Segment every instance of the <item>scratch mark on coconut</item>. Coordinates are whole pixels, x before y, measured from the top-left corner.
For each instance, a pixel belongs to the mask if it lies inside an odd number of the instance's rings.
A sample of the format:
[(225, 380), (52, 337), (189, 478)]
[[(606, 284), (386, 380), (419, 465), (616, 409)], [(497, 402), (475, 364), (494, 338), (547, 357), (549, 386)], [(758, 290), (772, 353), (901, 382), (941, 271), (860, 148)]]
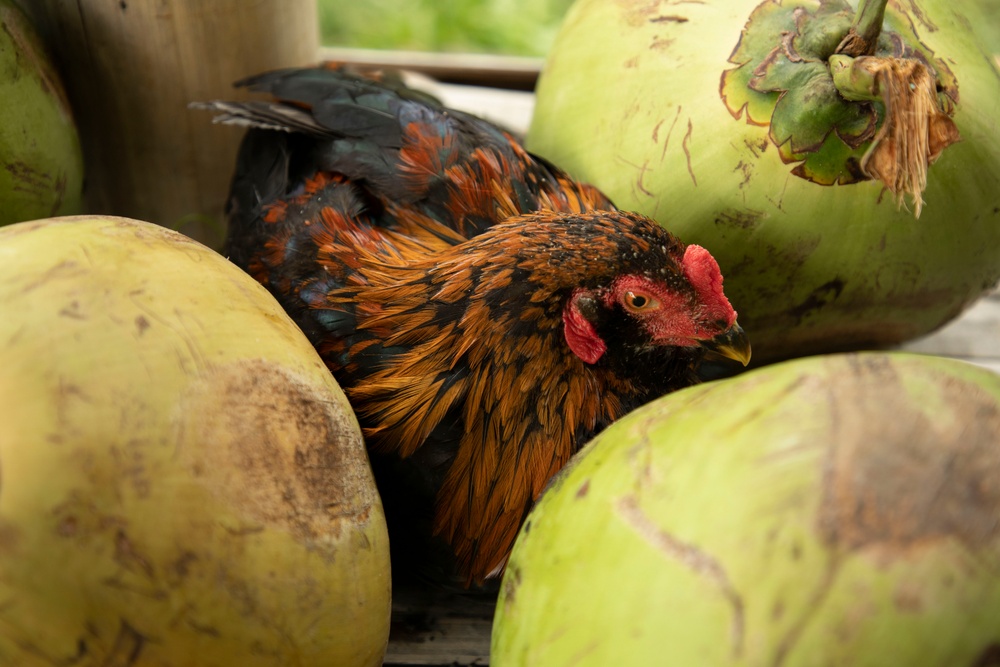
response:
[(676, 113), (665, 138), (661, 154), (660, 161), (662, 162), (665, 158), (666, 153), (670, 142), (671, 137), (682, 110), (682, 106), (678, 105)]
[(666, 119), (660, 119), (656, 124), (653, 129), (652, 134), (652, 140), (654, 144), (659, 143), (659, 131)]
[[(769, 393), (768, 400), (756, 406), (749, 412), (740, 416), (739, 423), (734, 425), (734, 430), (742, 428), (744, 424), (754, 423), (766, 413), (774, 410), (777, 406), (781, 406), (787, 399), (799, 391), (801, 386), (806, 383), (807, 378), (799, 376), (776, 391)], [(795, 456), (803, 447), (799, 446), (790, 448), (785, 448), (773, 451), (759, 460), (770, 463), (779, 462), (784, 458), (790, 455)], [(754, 385), (748, 385), (748, 389), (752, 390)]]
[[(205, 362), (196, 343), (192, 341), (189, 334), (184, 326), (182, 311), (175, 309), (175, 320), (171, 321), (159, 314), (155, 308), (151, 307), (145, 303), (146, 293), (144, 289), (139, 288), (128, 291), (128, 297), (134, 307), (142, 313), (136, 317), (135, 323), (139, 336), (155, 322), (169, 330), (185, 343), (184, 349), (175, 350), (178, 359), (178, 363), (185, 373), (189, 373), (193, 371), (188, 367), (188, 357), (193, 358), (199, 369), (203, 370)], [(147, 374), (152, 378), (156, 376), (147, 365)], [(141, 323), (145, 321), (145, 326)]]
[(120, 627), (111, 650), (101, 663), (107, 665), (118, 665), (126, 667), (136, 664), (147, 641), (146, 637), (128, 623), (125, 619), (121, 619)]
[(7, 340), (7, 344), (8, 348), (12, 349), (21, 342), (28, 333), (28, 329), (27, 325), (20, 325)]
[(570, 666), (579, 664), (588, 656), (592, 654), (600, 647), (601, 643), (599, 640), (594, 640), (572, 655), (568, 660), (566, 664)]
[[(938, 31), (938, 26), (935, 24), (927, 17), (914, 0), (907, 0), (911, 12), (916, 18), (927, 30), (927, 31), (932, 33)], [(914, 35), (918, 37), (916, 28), (911, 19), (911, 26), (914, 32)]]
[(206, 635), (215, 638), (220, 638), (221, 634), (219, 630), (213, 626), (199, 623), (190, 618), (186, 618), (186, 625), (199, 634)]
[(227, 533), (236, 537), (245, 537), (247, 536), (261, 533), (265, 531), (265, 527), (261, 525), (252, 525), (230, 526), (223, 525), (222, 527)]
[(87, 320), (87, 315), (81, 311), (81, 307), (78, 300), (73, 300), (62, 308), (58, 313), (59, 316), (79, 320)]
[(681, 5), (686, 4), (701, 5), (705, 4), (704, 0), (677, 0), (669, 1), (657, 0), (650, 2), (636, 2), (632, 0), (617, 0), (624, 15), (623, 19), (633, 28), (638, 28), (644, 23), (685, 22), (689, 20), (679, 16), (669, 16), (661, 14), (661, 5)]
[(766, 200), (778, 210), (784, 213), (786, 211), (783, 207), (783, 199), (786, 192), (789, 181), (794, 176), (787, 174), (781, 190), (776, 199), (770, 195), (766, 195)]
[[(200, 318), (193, 313), (174, 307), (175, 320), (178, 326), (170, 327), (182, 340), (189, 356), (194, 362), (198, 372), (203, 372), (208, 368), (209, 363), (198, 341), (204, 340), (206, 331), (204, 325)], [(197, 329), (198, 333), (193, 333), (192, 329)]]
[[(88, 264), (91, 268), (99, 266), (92, 256), (90, 250), (85, 244), (80, 247), (81, 252), (86, 259)], [(52, 215), (55, 215), (55, 211), (53, 211)]]
[(68, 381), (64, 375), (58, 375), (52, 397), (54, 401), (55, 417), (54, 423), (50, 428), (50, 434), (48, 441), (55, 445), (60, 445), (66, 442), (72, 442), (78, 435), (81, 428), (78, 422), (74, 419), (73, 414), (81, 411), (90, 410), (94, 402), (81, 386)]
[[(147, 245), (154, 246), (161, 246), (165, 245), (171, 250), (183, 253), (199, 263), (208, 259), (211, 255), (205, 253), (204, 245), (190, 237), (179, 232), (162, 226), (149, 224), (137, 226), (133, 219), (113, 216), (113, 227), (107, 227), (109, 233), (113, 230), (126, 234)], [(83, 220), (87, 216), (76, 216)]]
[(685, 23), (690, 20), (686, 17), (676, 15), (662, 15), (649, 19), (649, 23), (663, 23), (667, 22), (680, 23)]
[(667, 51), (673, 44), (675, 40), (671, 38), (663, 38), (656, 36), (651, 43), (648, 50), (655, 51)]
[(649, 170), (649, 161), (645, 160), (639, 169), (639, 173), (636, 182), (636, 186), (642, 193), (651, 198), (655, 196), (654, 194), (645, 187), (643, 183), (644, 177)]
[(167, 591), (162, 588), (154, 587), (147, 582), (142, 586), (134, 581), (126, 581), (122, 573), (116, 573), (115, 575), (109, 576), (100, 580), (100, 584), (114, 590), (126, 592), (131, 595), (140, 596), (151, 600), (160, 601), (167, 599), (168, 596)]
[(744, 144), (754, 159), (759, 159), (761, 155), (765, 153), (769, 145), (769, 141), (767, 136), (765, 136), (758, 141), (754, 141), (748, 138), (744, 138)]
[[(89, 271), (74, 260), (65, 260), (51, 267), (21, 288), (22, 294), (28, 294), (36, 289), (44, 286), (51, 281), (66, 280), (72, 280), (85, 277)], [(10, 229), (9, 227), (5, 229), (5, 233)]]
[[(19, 636), (15, 633), (14, 637), (5, 637), (5, 640), (13, 644), (25, 655), (34, 657), (38, 659), (34, 664), (46, 664), (56, 666), (85, 664), (84, 659), (89, 655), (85, 639), (81, 638), (76, 640), (75, 653), (62, 655), (56, 655), (49, 652), (50, 647), (43, 648), (31, 640)], [(8, 607), (15, 603), (11, 601), (3, 601), (3, 607)]]
[(730, 632), (734, 657), (742, 657), (745, 631), (745, 607), (742, 597), (734, 587), (722, 565), (712, 556), (692, 544), (683, 541), (665, 531), (650, 519), (638, 504), (635, 495), (629, 495), (620, 499), (616, 507), (617, 512), (629, 527), (641, 537), (671, 560), (678, 561), (693, 572), (704, 578), (717, 588), (732, 609), (733, 615)]
[(115, 550), (113, 558), (123, 569), (140, 574), (150, 579), (154, 579), (155, 575), (154, 570), (148, 558), (142, 555), (129, 538), (123, 529), (119, 529), (115, 535)]
[(778, 643), (772, 663), (773, 667), (781, 667), (822, 606), (824, 601), (832, 589), (843, 560), (841, 554), (835, 552), (828, 563), (821, 580), (809, 597), (808, 601), (803, 607), (803, 611)]
[[(742, 175), (742, 179), (738, 186), (739, 190), (744, 190), (747, 185), (749, 184), (752, 179), (753, 173), (753, 168), (751, 164), (740, 160), (733, 171), (739, 171)], [(744, 191), (744, 201), (746, 199)]]
[(628, 452), (628, 460), (634, 474), (636, 494), (640, 492), (642, 487), (653, 483), (655, 471), (653, 464), (653, 443), (649, 436), (649, 428), (656, 422), (651, 417), (640, 430), (641, 436), (639, 440)]
[(132, 303), (134, 307), (143, 313), (137, 317), (137, 325), (138, 323), (138, 318), (143, 318), (147, 325), (151, 324), (150, 320), (155, 321), (161, 325), (176, 331), (171, 325), (170, 321), (158, 313), (156, 309), (150, 307), (140, 298), (145, 296), (147, 292), (142, 288), (130, 290), (127, 296)]
[(639, 191), (649, 197), (655, 196), (644, 188), (642, 182), (645, 171), (648, 169), (648, 161), (640, 165), (631, 161), (620, 155), (616, 155), (616, 159), (631, 168), (638, 172), (638, 176), (630, 183), (631, 193), (635, 199), (639, 199)]
[(52, 192), (55, 180), (50, 174), (41, 171), (22, 161), (15, 160), (4, 165), (5, 170), (9, 173), (13, 182), (13, 192), (20, 192), (32, 197), (47, 198)]
[(695, 186), (697, 187), (697, 180), (693, 171), (689, 146), (693, 131), (693, 125), (690, 117), (688, 120), (688, 129), (682, 142), (682, 148), (686, 157), (688, 171)]

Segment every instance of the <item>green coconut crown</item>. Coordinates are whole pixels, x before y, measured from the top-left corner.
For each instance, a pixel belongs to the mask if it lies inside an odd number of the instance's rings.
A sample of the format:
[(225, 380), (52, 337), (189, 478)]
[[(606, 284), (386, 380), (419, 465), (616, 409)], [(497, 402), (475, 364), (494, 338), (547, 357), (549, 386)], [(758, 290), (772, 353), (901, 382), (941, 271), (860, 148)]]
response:
[(754, 9), (729, 60), (737, 66), (722, 73), (720, 95), (734, 118), (769, 127), (769, 136), (785, 163), (797, 163), (792, 174), (822, 185), (847, 184), (878, 178), (901, 204), (905, 193), (913, 197), (916, 216), (920, 211), (927, 167), (946, 147), (960, 138), (951, 118), (959, 95), (956, 79), (945, 63), (920, 41), (910, 21), (886, 9), (887, 0), (862, 0), (856, 13), (846, 0), (821, 0), (819, 6), (805, 0), (778, 2), (767, 0)]

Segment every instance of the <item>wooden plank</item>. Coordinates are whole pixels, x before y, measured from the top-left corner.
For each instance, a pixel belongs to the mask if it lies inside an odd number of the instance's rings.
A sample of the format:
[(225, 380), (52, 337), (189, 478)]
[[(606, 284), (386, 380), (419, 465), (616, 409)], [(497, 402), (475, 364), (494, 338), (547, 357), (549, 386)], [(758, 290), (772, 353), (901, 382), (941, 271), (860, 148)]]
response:
[(490, 638), (496, 594), (473, 594), (435, 590), (404, 585), (394, 587), (390, 637), (384, 664), (388, 667), (402, 667), (408, 665), (487, 665), (489, 661)]
[(425, 91), (435, 96), (446, 106), (465, 111), (486, 119), (509, 130), (515, 134), (523, 137), (529, 129), (535, 104), (535, 96), (530, 92), (442, 82), (421, 73), (405, 72), (405, 79), (408, 85)]
[(440, 82), (488, 87), (495, 89), (509, 89), (527, 91), (533, 90), (544, 61), (540, 58), (461, 53), (440, 53), (413, 51), (392, 51), (323, 47), (319, 51), (321, 60), (348, 62), (379, 68), (406, 69), (432, 77)]
[(993, 291), (978, 301), (958, 318), (935, 332), (923, 338), (903, 345), (900, 349), (916, 352), (966, 359), (996, 369), (1000, 364), (1000, 291)]

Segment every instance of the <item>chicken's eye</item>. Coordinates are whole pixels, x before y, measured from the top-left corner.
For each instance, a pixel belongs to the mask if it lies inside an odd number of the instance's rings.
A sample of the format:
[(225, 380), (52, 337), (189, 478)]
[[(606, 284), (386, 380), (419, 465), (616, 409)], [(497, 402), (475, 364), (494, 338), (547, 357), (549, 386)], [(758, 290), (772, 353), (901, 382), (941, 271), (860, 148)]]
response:
[(657, 300), (650, 295), (635, 291), (627, 291), (624, 295), (624, 304), (630, 310), (637, 312), (639, 311), (650, 310), (657, 308), (659, 304)]

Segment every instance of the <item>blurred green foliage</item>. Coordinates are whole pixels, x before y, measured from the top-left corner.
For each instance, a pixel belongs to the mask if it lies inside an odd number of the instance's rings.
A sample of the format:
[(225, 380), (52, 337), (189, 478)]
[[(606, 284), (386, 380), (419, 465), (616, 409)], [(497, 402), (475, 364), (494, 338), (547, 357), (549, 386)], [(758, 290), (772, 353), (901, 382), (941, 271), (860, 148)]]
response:
[(563, 16), (573, 0), (318, 0), (322, 42), (328, 46), (382, 49), (492, 53), (527, 56), (544, 56), (551, 44)]

